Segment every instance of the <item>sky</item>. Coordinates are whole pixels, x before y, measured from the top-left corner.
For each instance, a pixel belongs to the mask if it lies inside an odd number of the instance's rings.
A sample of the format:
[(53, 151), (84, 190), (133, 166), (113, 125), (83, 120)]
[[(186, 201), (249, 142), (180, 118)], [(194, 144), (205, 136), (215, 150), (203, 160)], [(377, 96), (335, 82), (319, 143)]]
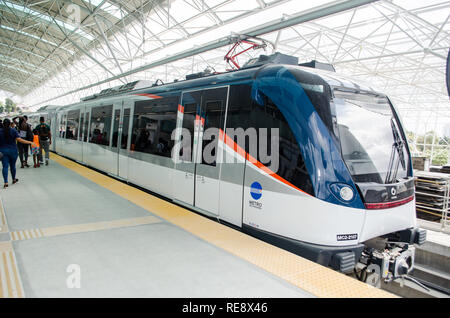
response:
[[(5, 91), (0, 90), (0, 101), (4, 102), (6, 98), (13, 96), (13, 94), (4, 92)], [(15, 95), (12, 99), (17, 103), (18, 102), (20, 102), (20, 98), (19, 98), (16, 96)]]
[(2, 101), (7, 97), (5, 93), (4, 92), (0, 90), (0, 101)]

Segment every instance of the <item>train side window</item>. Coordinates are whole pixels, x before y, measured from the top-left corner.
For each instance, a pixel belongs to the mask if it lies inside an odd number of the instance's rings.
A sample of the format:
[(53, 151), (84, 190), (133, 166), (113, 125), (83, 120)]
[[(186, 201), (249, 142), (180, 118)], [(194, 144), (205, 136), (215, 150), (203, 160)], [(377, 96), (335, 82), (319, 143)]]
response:
[(79, 133), (78, 140), (81, 141), (83, 140), (83, 136), (84, 120), (84, 113), (82, 113), (81, 116), (79, 128)]
[(173, 132), (176, 128), (177, 113), (179, 96), (173, 96), (155, 100), (144, 101), (135, 103), (135, 108), (133, 122), (132, 149), (137, 152), (147, 153), (164, 157), (171, 158), (171, 154), (174, 143), (171, 137)]
[[(298, 143), (286, 119), (279, 109), (268, 97), (263, 95), (264, 105), (261, 105), (254, 100), (252, 104), (251, 123), (257, 129), (258, 137), (258, 161), (267, 166), (270, 166), (270, 163), (262, 162), (261, 154), (265, 151), (264, 155), (272, 155), (271, 145), (272, 133), (276, 133), (271, 128), (277, 128), (279, 137), (279, 166), (278, 171), (273, 171), (277, 174), (300, 189), (312, 195), (314, 192), (310, 176), (308, 172)], [(267, 145), (267, 149), (260, 149), (261, 141)], [(267, 128), (267, 135), (262, 133), (261, 128)]]
[(90, 137), (89, 142), (100, 145), (109, 146), (110, 142), (112, 118), (112, 105), (108, 105), (110, 106), (93, 107), (91, 111), (91, 118)]
[(248, 153), (249, 151), (249, 137), (247, 136), (245, 140), (239, 138), (235, 135), (229, 134), (230, 130), (236, 130), (241, 128), (245, 131), (251, 127), (250, 116), (251, 118), (252, 105), (251, 90), (251, 86), (242, 84), (244, 85), (236, 85), (230, 87), (230, 92), (228, 104), (227, 116), (226, 121), (226, 125), (228, 137), (233, 137), (234, 141), (239, 147), (243, 149)]
[(62, 113), (60, 116), (59, 123), (59, 137), (63, 139), (65, 138), (66, 126), (66, 114)]
[(66, 139), (77, 140), (78, 134), (79, 122), (80, 110), (76, 110), (72, 111), (69, 111), (67, 115), (67, 125), (65, 137)]

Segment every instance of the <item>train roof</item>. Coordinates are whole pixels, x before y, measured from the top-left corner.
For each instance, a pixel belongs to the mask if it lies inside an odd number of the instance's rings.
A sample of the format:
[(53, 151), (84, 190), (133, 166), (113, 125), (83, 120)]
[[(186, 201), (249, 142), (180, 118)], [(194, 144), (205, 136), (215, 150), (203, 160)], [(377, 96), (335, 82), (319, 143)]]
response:
[(307, 72), (315, 74), (321, 77), (325, 81), (333, 88), (344, 89), (349, 89), (357, 91), (362, 91), (372, 93), (378, 95), (384, 95), (376, 88), (372, 86), (368, 83), (364, 83), (364, 82), (358, 79), (354, 79), (349, 76), (338, 74), (337, 73), (323, 70), (298, 66), (303, 70)]
[[(236, 82), (251, 81), (257, 72), (269, 64), (265, 64), (224, 73), (208, 74), (196, 78), (183, 80), (161, 85), (150, 85), (151, 83), (147, 81), (139, 81), (126, 84), (119, 87), (101, 91), (107, 93), (103, 95), (93, 96), (83, 99), (79, 102), (64, 106), (47, 106), (44, 111), (55, 109), (75, 107), (85, 103), (106, 102), (110, 99), (126, 96), (144, 94), (162, 94), (174, 91), (180, 91), (195, 87), (201, 87), (214, 86)], [(319, 76), (321, 78), (333, 88), (348, 90), (362, 91), (378, 95), (384, 95), (368, 84), (365, 84), (358, 80), (355, 80), (347, 76), (341, 75), (331, 71), (305, 66), (289, 64), (270, 64), (270, 65), (288, 69), (293, 68), (299, 69), (305, 72)], [(121, 91), (120, 87), (128, 86), (133, 89)]]

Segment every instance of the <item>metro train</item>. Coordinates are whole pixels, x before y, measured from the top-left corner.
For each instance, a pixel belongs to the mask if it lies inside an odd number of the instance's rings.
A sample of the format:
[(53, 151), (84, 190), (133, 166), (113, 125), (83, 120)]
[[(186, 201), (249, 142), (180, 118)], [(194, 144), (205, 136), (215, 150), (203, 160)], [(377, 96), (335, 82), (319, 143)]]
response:
[[(241, 70), (218, 74), (196, 74), (185, 80), (161, 85), (151, 85), (141, 81), (106, 90), (67, 107), (49, 106), (29, 115), (31, 121), (36, 123), (43, 115), (52, 128), (52, 151), (117, 178), (160, 195), (176, 203), (306, 258), (344, 273), (356, 273), (362, 280), (374, 266), (380, 270), (381, 277), (388, 281), (408, 274), (414, 268), (414, 246), (425, 242), (426, 232), (417, 228), (412, 162), (403, 126), (396, 109), (385, 94), (316, 65), (300, 66), (297, 59), (277, 53), (252, 60)], [(267, 161), (268, 156), (259, 151), (265, 143), (272, 154), (278, 153), (278, 169), (273, 171)], [(202, 151), (212, 143), (212, 160), (202, 159)], [(256, 146), (247, 142), (252, 132), (259, 138)], [(210, 137), (204, 132), (215, 127), (219, 133)], [(232, 135), (236, 131), (244, 132), (244, 139)], [(181, 131), (188, 131), (193, 138), (185, 138)], [(186, 152), (182, 145), (191, 146)]]

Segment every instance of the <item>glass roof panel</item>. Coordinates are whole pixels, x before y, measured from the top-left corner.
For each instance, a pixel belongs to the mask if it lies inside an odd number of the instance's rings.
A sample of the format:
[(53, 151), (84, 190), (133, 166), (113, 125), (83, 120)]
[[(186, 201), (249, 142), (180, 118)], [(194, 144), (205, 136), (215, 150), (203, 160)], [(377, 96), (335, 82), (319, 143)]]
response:
[(30, 15), (34, 17), (45, 21), (51, 24), (54, 23), (69, 31), (73, 31), (87, 39), (92, 41), (94, 38), (90, 35), (70, 24), (63, 21), (37, 11), (31, 9), (27, 7), (4, 0), (1, 1), (0, 6), (5, 6), (9, 8), (23, 13), (26, 15)]
[[(56, 62), (60, 71), (40, 80), (28, 79), (13, 89), (23, 102), (38, 108), (50, 98), (55, 98), (51, 103), (65, 104), (77, 101), (81, 97), (121, 83), (118, 79), (99, 85), (94, 85), (105, 79), (193, 48), (197, 48), (234, 34), (241, 34), (251, 29), (256, 29), (269, 22), (288, 18), (319, 6), (336, 2), (332, 0), (307, 1), (289, 0), (133, 0), (123, 4), (132, 14), (125, 19), (125, 11), (118, 0), (75, 0), (90, 4), (88, 13), (97, 7), (85, 20), (78, 31), (86, 34), (76, 33), (76, 27), (60, 16), (56, 16), (58, 26), (79, 36), (60, 42), (43, 34), (41, 42), (49, 41), (73, 52), (73, 57), (69, 61), (56, 51), (53, 55), (44, 51), (44, 45), (36, 45), (36, 34), (20, 27), (14, 27), (14, 31), (21, 30), (31, 39), (29, 46), (22, 42), (14, 52), (25, 57), (30, 64), (40, 63), (44, 57)], [(445, 84), (445, 60), (450, 44), (448, 15), (450, 8), (450, 0), (381, 0), (369, 5), (327, 17), (261, 36), (273, 42), (277, 41), (277, 50), (283, 53), (295, 55), (305, 62), (314, 59), (333, 62), (338, 72), (371, 83), (390, 96), (402, 113), (408, 126), (415, 127), (419, 112), (423, 118), (430, 118), (418, 124), (420, 130), (436, 122), (441, 123), (450, 116), (450, 107)], [(186, 74), (203, 70), (210, 65), (220, 72), (227, 68), (223, 58), (230, 46), (222, 48), (127, 76), (123, 81), (141, 79), (170, 81), (174, 79), (182, 79)], [(7, 54), (5, 47), (13, 43), (6, 39), (6, 32), (0, 32), (1, 54)], [(242, 56), (241, 64), (255, 55), (272, 53), (268, 51), (252, 51)], [(33, 2), (33, 11), (46, 12), (45, 2)], [(6, 0), (11, 3), (25, 7), (24, 1)], [(36, 18), (41, 17), (23, 9), (22, 11)], [(2, 79), (0, 89), (9, 88)], [(109, 40), (107, 45), (102, 35), (102, 31)], [(94, 15), (100, 23), (100, 28), (95, 24)], [(76, 41), (83, 37), (88, 41)], [(119, 21), (131, 21), (126, 24)], [(55, 16), (54, 12), (47, 15)]]

